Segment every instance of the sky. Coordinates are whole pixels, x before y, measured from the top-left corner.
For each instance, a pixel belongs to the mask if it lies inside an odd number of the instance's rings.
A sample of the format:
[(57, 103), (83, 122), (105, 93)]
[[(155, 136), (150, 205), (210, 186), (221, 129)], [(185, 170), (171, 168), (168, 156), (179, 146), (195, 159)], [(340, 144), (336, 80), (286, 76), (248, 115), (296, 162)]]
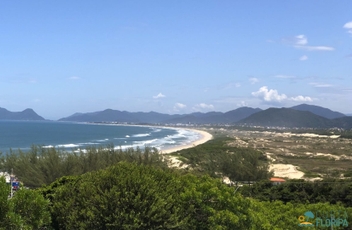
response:
[(94, 1), (90, 0), (34, 1), (0, 1), (0, 107), (16, 112), (30, 107), (45, 118), (54, 120), (80, 112), (86, 113), (111, 109), (134, 112), (147, 112), (152, 111), (171, 114), (180, 114), (215, 111), (225, 112), (244, 106), (265, 109), (271, 107), (289, 107), (303, 103), (321, 106), (344, 113), (352, 113), (352, 0), (333, 1), (303, 0), (290, 1), (268, 0), (261, 1), (249, 0), (195, 1), (183, 0), (172, 1), (140, 0), (120, 1), (116, 0)]

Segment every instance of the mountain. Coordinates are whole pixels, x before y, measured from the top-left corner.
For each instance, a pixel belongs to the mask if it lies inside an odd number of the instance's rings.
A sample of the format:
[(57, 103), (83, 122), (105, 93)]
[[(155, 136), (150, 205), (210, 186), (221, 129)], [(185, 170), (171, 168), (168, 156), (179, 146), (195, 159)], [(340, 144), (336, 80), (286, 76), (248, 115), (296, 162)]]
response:
[(197, 124), (202, 124), (233, 123), (261, 110), (262, 109), (255, 109), (247, 107), (243, 107), (225, 113), (219, 112), (214, 112), (202, 113), (198, 112), (189, 114), (179, 115), (180, 114), (172, 115), (153, 112), (130, 112), (108, 109), (103, 111), (90, 113), (76, 113), (68, 117), (60, 119), (59, 121), (67, 121), (90, 122), (119, 122), (142, 123), (165, 123), (174, 124), (181, 123), (186, 124), (190, 123)]
[(32, 109), (26, 109), (21, 112), (11, 112), (4, 108), (0, 108), (0, 120), (45, 120), (44, 118), (40, 116)]
[(343, 117), (347, 116), (346, 115), (339, 112), (336, 112), (326, 108), (318, 106), (305, 104), (301, 104), (296, 106), (291, 107), (291, 109), (293, 109), (303, 111), (308, 111), (312, 113), (329, 119), (333, 119)]
[(138, 123), (161, 124), (236, 124), (254, 126), (287, 127), (308, 128), (335, 128), (333, 127), (348, 129), (352, 129), (352, 118), (341, 113), (335, 112), (322, 107), (303, 104), (289, 108), (271, 108), (264, 110), (257, 108), (243, 107), (232, 110), (225, 113), (219, 112), (210, 112), (204, 113), (198, 112), (180, 115), (181, 114), (172, 115), (153, 112), (131, 112), (108, 109), (103, 111), (88, 113), (76, 113), (68, 117), (60, 119), (60, 121), (95, 122), (119, 122)]
[(244, 107), (240, 107), (240, 108), (233, 110), (230, 111), (225, 113), (224, 115), (224, 119), (229, 121), (236, 122), (241, 120), (249, 116), (258, 112), (262, 111), (262, 109), (256, 108)]
[(333, 119), (334, 127), (342, 128), (347, 129), (352, 129), (352, 116), (345, 116), (345, 117)]
[(152, 112), (144, 113), (146, 112), (131, 112), (115, 110), (109, 109), (105, 109), (107, 110), (97, 112), (87, 113), (76, 113), (70, 116), (65, 118), (59, 119), (59, 121), (66, 121), (89, 122), (121, 122), (142, 123), (157, 123), (180, 116), (181, 115), (171, 115)]
[(147, 112), (149, 113), (142, 112), (138, 112), (134, 114), (137, 118), (139, 122), (146, 123), (165, 123), (165, 121), (179, 117), (183, 116), (178, 114), (174, 115), (165, 114), (154, 112)]
[(195, 113), (185, 116), (171, 120), (170, 123), (186, 123), (207, 124), (229, 124), (234, 123), (238, 121), (262, 110), (258, 108), (242, 107), (241, 107), (234, 110), (229, 111), (225, 113), (218, 112), (200, 113)]
[[(282, 127), (293, 127), (316, 128), (328, 128), (333, 127), (335, 122), (322, 116), (319, 116), (308, 111), (302, 111), (289, 108), (269, 108), (269, 109), (255, 113), (248, 117), (238, 122), (238, 124), (243, 124), (253, 126), (259, 126)], [(335, 123), (338, 124), (338, 121)]]

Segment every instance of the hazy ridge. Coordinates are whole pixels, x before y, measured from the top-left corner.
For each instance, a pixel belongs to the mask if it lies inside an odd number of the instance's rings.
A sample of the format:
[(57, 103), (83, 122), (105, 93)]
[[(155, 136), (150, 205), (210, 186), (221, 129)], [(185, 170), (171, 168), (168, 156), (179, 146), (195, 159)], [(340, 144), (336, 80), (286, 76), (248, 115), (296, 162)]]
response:
[[(224, 124), (235, 125), (258, 126), (283, 127), (326, 128), (337, 128), (352, 129), (352, 117), (339, 112), (330, 110), (330, 109), (314, 105), (301, 104), (288, 108), (271, 108), (264, 110), (259, 108), (241, 107), (224, 113), (215, 111), (204, 113), (198, 112), (187, 114), (166, 114), (155, 112), (132, 112), (109, 109), (88, 113), (76, 113), (70, 116), (59, 119), (59, 121), (88, 122), (112, 122), (123, 123), (146, 124), (214, 124)], [(44, 120), (44, 118), (35, 113), (32, 109), (27, 109), (21, 112), (11, 112), (0, 107), (0, 120)]]
[(0, 108), (0, 120), (45, 120), (45, 119), (37, 114), (34, 110), (29, 108), (24, 110), (20, 112), (11, 112), (4, 108)]

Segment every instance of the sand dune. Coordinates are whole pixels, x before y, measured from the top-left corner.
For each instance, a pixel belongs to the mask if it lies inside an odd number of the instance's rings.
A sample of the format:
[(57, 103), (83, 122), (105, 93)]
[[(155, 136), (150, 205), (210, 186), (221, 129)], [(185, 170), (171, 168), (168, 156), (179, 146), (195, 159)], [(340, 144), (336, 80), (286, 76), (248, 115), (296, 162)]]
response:
[(271, 164), (269, 169), (270, 171), (273, 170), (275, 178), (276, 177), (282, 177), (292, 179), (299, 179), (303, 177), (304, 175), (305, 174), (297, 169), (297, 168), (298, 167), (291, 164)]

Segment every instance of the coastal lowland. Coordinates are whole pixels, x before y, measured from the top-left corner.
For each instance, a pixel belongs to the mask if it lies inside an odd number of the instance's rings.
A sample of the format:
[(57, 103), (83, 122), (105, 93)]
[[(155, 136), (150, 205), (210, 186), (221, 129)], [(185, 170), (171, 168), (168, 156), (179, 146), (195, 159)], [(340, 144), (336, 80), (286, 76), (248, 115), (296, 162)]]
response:
[[(290, 109), (253, 110), (238, 122), (228, 123), (233, 111), (228, 114), (196, 115), (206, 119), (214, 118), (214, 123), (204, 123), (190, 122), (190, 117), (172, 117), (174, 122), (162, 123), (138, 123), (121, 120), (107, 121), (100, 120), (88, 121), (96, 124), (123, 125), (144, 127), (148, 130), (171, 129), (178, 134), (180, 129), (197, 135), (197, 139), (171, 146), (165, 145), (159, 149), (152, 146), (121, 148), (108, 144), (69, 149), (36, 145), (26, 150), (13, 150), (0, 154), (0, 170), (5, 177), (0, 179), (0, 229), (245, 229), (299, 229), (303, 227), (307, 229), (351, 229), (352, 213), (352, 168), (352, 132), (349, 121), (351, 117), (319, 108), (315, 112), (323, 111), (327, 117), (304, 111), (296, 113)], [(223, 123), (219, 123), (219, 119), (225, 119)], [(116, 115), (115, 111), (107, 111)]]

